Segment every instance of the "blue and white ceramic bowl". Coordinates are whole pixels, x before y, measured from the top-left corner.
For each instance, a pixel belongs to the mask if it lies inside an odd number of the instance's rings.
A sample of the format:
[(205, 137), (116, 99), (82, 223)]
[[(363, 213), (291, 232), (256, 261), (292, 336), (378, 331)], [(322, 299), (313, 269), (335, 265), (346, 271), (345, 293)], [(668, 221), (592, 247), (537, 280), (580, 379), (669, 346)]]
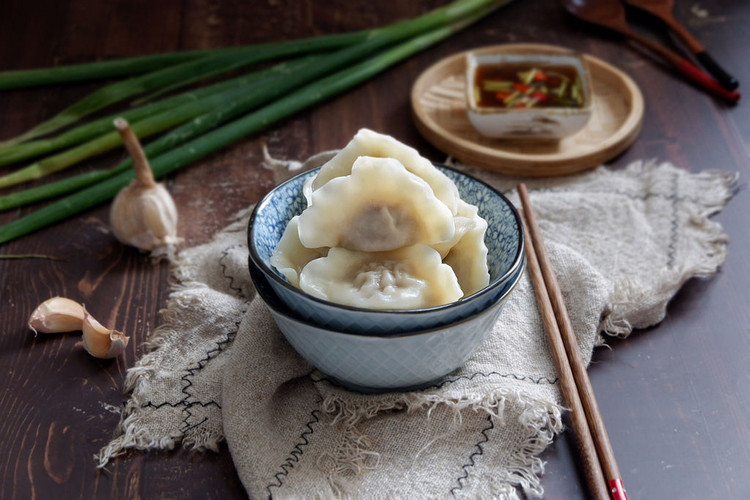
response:
[(484, 243), (488, 246), (489, 286), (456, 302), (431, 308), (408, 310), (378, 310), (353, 307), (329, 302), (310, 295), (290, 284), (283, 275), (270, 264), (270, 258), (291, 218), (301, 213), (307, 204), (301, 188), (308, 178), (317, 174), (318, 169), (307, 171), (281, 184), (268, 193), (257, 205), (250, 219), (248, 235), (250, 263), (263, 273), (278, 297), (300, 318), (323, 328), (357, 334), (386, 335), (424, 330), (451, 324), (474, 315), (496, 303), (510, 287), (513, 278), (517, 278), (524, 261), (523, 229), (518, 212), (509, 200), (490, 186), (466, 174), (444, 166), (437, 167), (457, 185), (461, 199), (478, 207), (479, 213), (489, 224)]
[(504, 293), (489, 307), (469, 317), (444, 327), (390, 336), (359, 335), (340, 332), (312, 324), (296, 316), (280, 299), (262, 272), (256, 267), (251, 265), (250, 272), (257, 291), (266, 304), (279, 329), (295, 350), (318, 369), (343, 386), (360, 392), (407, 391), (425, 387), (435, 383), (465, 363), (492, 331), (507, 299), (519, 280), (523, 265)]

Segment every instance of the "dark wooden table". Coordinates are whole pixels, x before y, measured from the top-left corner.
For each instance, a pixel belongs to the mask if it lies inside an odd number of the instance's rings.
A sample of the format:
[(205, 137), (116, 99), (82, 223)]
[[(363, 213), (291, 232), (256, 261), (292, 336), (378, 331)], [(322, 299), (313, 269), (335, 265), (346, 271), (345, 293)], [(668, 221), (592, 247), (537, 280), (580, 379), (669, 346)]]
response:
[[(49, 254), (63, 260), (0, 260), (0, 444), (0, 498), (242, 498), (246, 496), (225, 446), (219, 453), (196, 454), (179, 451), (130, 455), (111, 463), (104, 474), (96, 471), (92, 456), (108, 441), (117, 422), (124, 373), (144, 351), (142, 343), (158, 322), (168, 294), (168, 269), (117, 243), (108, 229), (107, 204), (0, 248), (0, 254)], [(750, 318), (748, 196), (743, 189), (717, 218), (731, 239), (727, 264), (714, 278), (688, 282), (673, 301), (663, 323), (596, 352), (590, 373), (631, 499), (741, 499), (750, 497)], [(741, 186), (749, 174), (750, 120), (746, 102), (732, 108), (696, 89), (670, 70), (612, 37), (601, 37), (570, 19), (554, 1), (519, 0), (465, 31), (395, 67), (366, 84), (278, 124), (169, 177), (167, 181), (181, 212), (179, 231), (188, 247), (208, 240), (238, 210), (258, 200), (273, 184), (272, 173), (259, 168), (264, 143), (274, 157), (299, 159), (321, 150), (341, 147), (362, 126), (392, 134), (437, 162), (446, 156), (421, 138), (410, 118), (409, 89), (418, 74), (440, 58), (468, 48), (498, 43), (535, 42), (565, 45), (600, 57), (627, 71), (642, 89), (647, 105), (643, 129), (636, 143), (610, 164), (619, 168), (635, 160), (655, 158), (691, 171), (722, 169), (740, 173)], [(411, 17), (445, 1), (220, 2), (211, 0), (113, 1), (3, 0), (0, 4), (0, 69), (18, 69), (162, 52), (252, 43), (368, 28)], [(132, 340), (124, 357), (100, 362), (83, 353), (76, 335), (36, 337), (25, 326), (29, 314), (38, 303), (57, 294), (84, 302), (96, 317), (131, 334)], [(750, 86), (750, 3), (727, 0), (701, 3), (681, 2), (675, 14), (746, 87)], [(16, 135), (97, 87), (94, 83), (0, 93), (0, 139)], [(549, 499), (586, 498), (585, 487), (576, 464), (572, 437), (566, 431), (542, 456), (547, 462), (543, 483)], [(77, 167), (77, 172), (115, 164), (124, 156), (120, 150)], [(0, 214), (3, 224), (30, 211), (26, 208)], [(641, 18), (639, 25), (659, 28)]]

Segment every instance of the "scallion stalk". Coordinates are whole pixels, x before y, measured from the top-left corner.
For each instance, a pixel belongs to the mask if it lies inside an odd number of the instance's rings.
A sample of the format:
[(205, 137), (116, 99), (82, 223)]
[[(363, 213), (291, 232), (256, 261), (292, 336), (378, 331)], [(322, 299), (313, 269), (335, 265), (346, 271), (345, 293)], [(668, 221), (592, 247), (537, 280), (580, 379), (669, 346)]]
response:
[(81, 125), (54, 137), (34, 140), (6, 148), (0, 150), (0, 166), (10, 164), (87, 141), (111, 131), (113, 121), (116, 117), (121, 117), (132, 123), (180, 106), (191, 103), (200, 99), (242, 86), (249, 92), (269, 79), (281, 74), (292, 74), (306, 62), (314, 61), (317, 55), (311, 55), (298, 60), (286, 61), (265, 69), (259, 70), (249, 74), (236, 77), (176, 95), (138, 108), (130, 109)]
[(97, 183), (116, 174), (131, 166), (129, 158), (127, 165), (122, 166), (118, 165), (116, 168), (105, 170), (97, 170), (68, 177), (60, 180), (6, 195), (0, 196), (0, 211), (3, 211), (41, 201), (53, 198), (79, 190)]
[(35, 87), (102, 79), (134, 76), (169, 66), (197, 59), (209, 55), (209, 51), (174, 52), (129, 58), (122, 58), (106, 61), (100, 61), (54, 67), (39, 68), (22, 70), (12, 70), (0, 72), (0, 90), (25, 89)]
[(6, 147), (54, 132), (108, 106), (134, 96), (176, 83), (184, 85), (225, 72), (258, 63), (281, 58), (333, 49), (352, 43), (352, 36), (330, 35), (301, 40), (295, 40), (263, 44), (207, 56), (159, 69), (141, 76), (125, 80), (102, 87), (70, 106), (51, 118), (37, 125), (23, 134), (0, 143), (0, 147)]
[[(189, 142), (150, 159), (155, 176), (159, 178), (264, 128), (277, 121), (363, 82), (392, 65), (433, 44), (472, 23), (510, 0), (462, 0), (439, 10), (442, 22), (434, 24), (435, 18), (425, 24), (429, 32), (419, 35), (366, 60), (308, 85), (258, 110)], [(133, 172), (128, 170), (51, 204), (22, 218), (0, 226), (0, 244), (9, 241), (57, 222), (110, 199), (133, 178)]]
[[(252, 49), (254, 45), (176, 52), (171, 52), (103, 61), (98, 61), (54, 67), (39, 68), (23, 70), (12, 70), (0, 72), (0, 90), (10, 90), (77, 82), (126, 77), (147, 73), (167, 66), (174, 65), (208, 56), (212, 56), (230, 52)], [(370, 29), (358, 32), (331, 35), (331, 49), (362, 41), (367, 38)], [(298, 39), (297, 43), (305, 43), (308, 39)]]
[[(278, 78), (264, 89), (266, 93), (254, 92), (243, 99), (239, 99), (242, 89), (211, 96), (175, 109), (165, 111), (153, 117), (132, 124), (133, 131), (141, 138), (148, 136), (184, 122), (209, 110), (217, 109), (201, 119), (218, 124), (251, 109), (265, 100), (282, 94), (348, 64), (352, 63), (387, 45), (444, 25), (451, 19), (443, 8), (414, 19), (373, 31), (372, 35), (365, 41), (340, 50), (333, 54), (323, 57), (292, 75), (284, 78)], [(14, 185), (41, 177), (64, 169), (84, 159), (111, 149), (121, 143), (119, 135), (115, 132), (110, 132), (80, 146), (43, 160), (0, 178), (0, 188)], [(476, 4), (487, 3), (487, 0), (467, 0), (457, 3)]]
[[(493, 10), (510, 2), (510, 0), (461, 0), (427, 15), (428, 21), (416, 24), (428, 32), (416, 32), (417, 36), (368, 59), (301, 88), (254, 112), (151, 159), (151, 163), (155, 176), (160, 178), (184, 166), (201, 159), (215, 151), (229, 145), (282, 119), (363, 82), (392, 65), (433, 44), (474, 22)], [(109, 200), (134, 177), (132, 170), (127, 170), (49, 205), (26, 216), (0, 227), (0, 243), (4, 243), (42, 228)]]
[[(314, 78), (321, 67), (316, 57), (285, 65), (283, 71), (276, 67), (275, 71), (263, 70), (267, 77), (259, 82), (226, 90), (164, 111), (131, 124), (133, 132), (141, 139), (174, 127), (194, 119), (196, 123), (190, 127), (197, 130), (193, 135), (208, 129), (216, 121), (211, 118), (213, 114), (236, 110), (233, 116), (245, 111), (298, 85)], [(122, 143), (121, 135), (112, 129), (111, 121), (107, 132), (89, 141), (57, 154), (45, 158), (19, 170), (0, 177), (0, 188), (8, 187), (40, 178), (65, 169), (86, 159), (113, 149)], [(169, 135), (159, 142), (173, 145), (184, 141), (177, 141)], [(156, 147), (146, 153), (158, 153), (166, 149)]]

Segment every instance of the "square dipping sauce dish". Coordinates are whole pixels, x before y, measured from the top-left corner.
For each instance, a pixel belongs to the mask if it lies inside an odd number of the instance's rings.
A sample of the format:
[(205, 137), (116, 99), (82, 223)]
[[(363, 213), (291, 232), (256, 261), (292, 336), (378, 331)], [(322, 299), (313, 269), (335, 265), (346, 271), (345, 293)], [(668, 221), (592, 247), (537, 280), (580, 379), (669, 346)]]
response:
[(557, 141), (580, 131), (590, 119), (593, 109), (591, 80), (585, 61), (581, 55), (571, 51), (567, 53), (468, 53), (466, 63), (466, 93), (468, 118), (473, 127), (482, 135), (490, 138), (539, 141)]

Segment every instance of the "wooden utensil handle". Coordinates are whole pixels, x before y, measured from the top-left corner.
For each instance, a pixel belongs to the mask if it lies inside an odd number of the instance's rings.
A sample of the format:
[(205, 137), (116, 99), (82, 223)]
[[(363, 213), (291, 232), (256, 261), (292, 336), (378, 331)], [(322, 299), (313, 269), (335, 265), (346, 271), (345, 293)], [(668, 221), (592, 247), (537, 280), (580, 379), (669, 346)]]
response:
[[(528, 218), (529, 210), (525, 208), (522, 220), (525, 236), (525, 251), (527, 258), (527, 269), (533, 286), (554, 364), (559, 376), (560, 389), (566, 406), (570, 409), (569, 416), (579, 455), (580, 464), (587, 482), (591, 497), (596, 500), (608, 500), (612, 485), (606, 483), (593, 438), (573, 375), (570, 362), (567, 357), (548, 292), (545, 287), (544, 280), (531, 236), (528, 230)], [(519, 185), (519, 194), (528, 198), (524, 187)]]
[(672, 16), (663, 14), (656, 10), (647, 9), (645, 6), (641, 6), (641, 7), (664, 21), (668, 28), (674, 32), (685, 44), (690, 51), (694, 53), (701, 52), (705, 50), (704, 46), (681, 24)]
[(727, 89), (722, 86), (715, 80), (687, 60), (683, 59), (677, 64), (676, 68), (686, 76), (702, 87), (733, 104), (740, 100), (741, 94), (736, 91)]
[(680, 23), (668, 12), (664, 12), (658, 8), (654, 8), (646, 4), (643, 5), (637, 4), (638, 7), (647, 11), (653, 15), (661, 19), (673, 33), (679, 37), (696, 57), (701, 64), (706, 70), (710, 74), (725, 88), (729, 90), (735, 90), (739, 85), (739, 81), (729, 74), (711, 57), (704, 46)]
[(659, 55), (689, 79), (698, 85), (731, 103), (737, 103), (740, 99), (741, 95), (739, 92), (726, 89), (699, 68), (670, 49), (639, 34), (629, 30), (628, 34), (634, 41), (644, 46)]
[(735, 90), (739, 85), (739, 81), (725, 71), (710, 55), (706, 50), (694, 54), (703, 67), (718, 80), (718, 82), (728, 90)]
[[(539, 226), (532, 208), (528, 192), (524, 184), (519, 184), (517, 190), (523, 207), (524, 225), (528, 269), (540, 306), (546, 331), (556, 337), (549, 340), (555, 357), (556, 344), (560, 344), (565, 358), (564, 370), (560, 371), (561, 389), (567, 375), (572, 376), (578, 400), (585, 415), (587, 426), (611, 495), (613, 500), (628, 500), (615, 456), (585, 365), (580, 355), (580, 349), (558, 280), (546, 250)], [(550, 313), (546, 308), (551, 308), (552, 319), (547, 317)], [(548, 320), (554, 324), (548, 328)]]

